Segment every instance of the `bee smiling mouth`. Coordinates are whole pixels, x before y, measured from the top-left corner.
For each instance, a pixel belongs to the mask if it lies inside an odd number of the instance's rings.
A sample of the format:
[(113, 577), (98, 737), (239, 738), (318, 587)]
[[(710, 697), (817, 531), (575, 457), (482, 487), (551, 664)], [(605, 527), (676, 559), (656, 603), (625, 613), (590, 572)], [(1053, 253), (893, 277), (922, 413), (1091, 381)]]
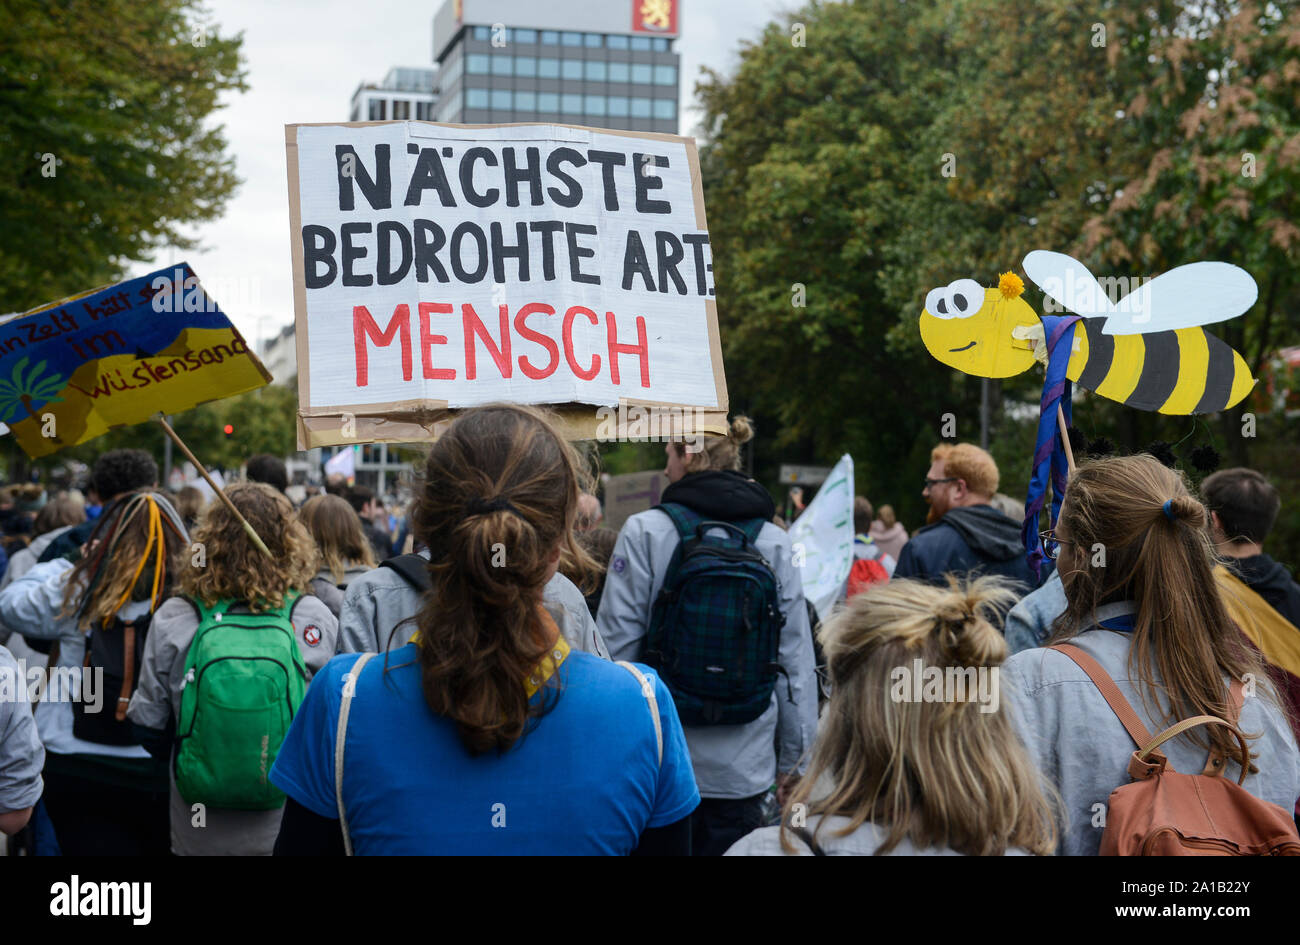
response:
[(955, 353), (967, 350), (976, 345), (977, 342), (973, 340), (968, 344), (962, 347), (958, 348), (950, 349), (950, 353)]

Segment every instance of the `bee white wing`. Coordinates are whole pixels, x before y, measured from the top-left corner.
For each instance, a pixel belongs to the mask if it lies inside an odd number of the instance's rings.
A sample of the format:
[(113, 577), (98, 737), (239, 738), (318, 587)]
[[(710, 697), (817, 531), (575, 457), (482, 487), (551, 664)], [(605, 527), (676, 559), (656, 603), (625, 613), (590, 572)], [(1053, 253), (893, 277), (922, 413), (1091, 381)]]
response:
[(1207, 325), (1237, 317), (1254, 305), (1258, 296), (1257, 285), (1249, 273), (1237, 266), (1221, 262), (1198, 262), (1177, 267), (1148, 281), (1120, 300), (1101, 331), (1108, 335), (1144, 334)]
[(1086, 266), (1066, 254), (1036, 249), (1027, 254), (1022, 264), (1027, 275), (1047, 295), (1069, 312), (1086, 317), (1111, 316), (1117, 311), (1110, 298)]

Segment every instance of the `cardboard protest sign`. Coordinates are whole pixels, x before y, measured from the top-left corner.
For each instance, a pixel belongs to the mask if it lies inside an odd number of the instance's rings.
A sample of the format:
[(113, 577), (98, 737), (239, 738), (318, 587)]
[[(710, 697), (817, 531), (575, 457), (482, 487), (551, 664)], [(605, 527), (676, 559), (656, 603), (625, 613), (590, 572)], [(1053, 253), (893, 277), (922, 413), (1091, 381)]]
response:
[(817, 495), (789, 529), (794, 561), (799, 564), (804, 596), (814, 605), (821, 619), (825, 619), (844, 591), (853, 560), (854, 531), (853, 526), (854, 474), (852, 457), (845, 453), (832, 469)]
[(459, 408), (498, 401), (558, 406), (570, 436), (594, 436), (602, 418), (593, 410), (640, 405), (676, 411), (675, 433), (726, 433), (727, 402), (699, 166), (692, 138), (543, 124), (477, 126), (402, 121), (286, 126), (300, 390), (299, 446), (427, 439)]
[(646, 510), (659, 503), (664, 490), (669, 484), (667, 476), (660, 470), (610, 476), (604, 482), (604, 516), (601, 525), (617, 530), (633, 515)]
[(179, 413), (203, 403), (263, 386), (272, 379), (226, 316), (203, 290), (189, 265), (181, 264), (56, 302), (0, 323), (0, 416), (28, 456), (37, 457), (96, 438), (112, 428), (142, 422), (159, 413)]

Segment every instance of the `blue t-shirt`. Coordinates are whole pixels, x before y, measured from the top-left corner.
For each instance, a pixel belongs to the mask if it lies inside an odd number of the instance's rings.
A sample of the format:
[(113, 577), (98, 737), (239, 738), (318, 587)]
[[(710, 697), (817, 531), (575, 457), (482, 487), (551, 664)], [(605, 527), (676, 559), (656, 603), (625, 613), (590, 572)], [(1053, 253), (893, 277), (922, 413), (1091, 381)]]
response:
[[(638, 665), (654, 682), (663, 736), (663, 764), (658, 763), (654, 725), (638, 680), (625, 668), (582, 652), (571, 652), (557, 670), (562, 691), (554, 708), (508, 751), (472, 757), (462, 745), (453, 722), (430, 711), (423, 697), (415, 647), (409, 644), (387, 654), (387, 672), (382, 653), (365, 666), (350, 711), (346, 741), (343, 795), (355, 853), (374, 855), (431, 854), (629, 854), (645, 829), (667, 826), (691, 814), (700, 800), (684, 735), (670, 692), (651, 669)], [(344, 677), (360, 654), (339, 654), (314, 678), (274, 763), (270, 780), (300, 804), (326, 818), (337, 819), (333, 754)]]

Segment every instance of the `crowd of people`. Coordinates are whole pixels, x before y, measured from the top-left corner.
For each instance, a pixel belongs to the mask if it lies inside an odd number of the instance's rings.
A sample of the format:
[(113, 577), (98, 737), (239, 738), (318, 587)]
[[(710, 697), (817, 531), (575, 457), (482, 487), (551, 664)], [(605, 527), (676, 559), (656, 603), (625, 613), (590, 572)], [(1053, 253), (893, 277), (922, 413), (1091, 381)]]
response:
[(1184, 476), (1147, 454), (1092, 460), (1072, 474), (1056, 528), (1042, 536), (1050, 567), (1032, 568), (1020, 537), (1024, 509), (1001, 494), (994, 459), (974, 444), (939, 444), (923, 477), (929, 520), (910, 536), (890, 507), (855, 498), (853, 559), (836, 607), (820, 616), (804, 595), (800, 559), (769, 491), (739, 470), (753, 427), (744, 416), (694, 450), (669, 442), (661, 503), (606, 528), (589, 467), (544, 411), (508, 404), (465, 410), (431, 446), (407, 513), (398, 520), (370, 490), (334, 481), (295, 509), (280, 462), (255, 456), (221, 502), (158, 491), (155, 461), (138, 450), (103, 453), (83, 494), (22, 486), (0, 492), (6, 566), (0, 586), (0, 727), (0, 827), (16, 853), (177, 854), (1097, 855), (1120, 843), (1103, 816), (1118, 787), (1165, 772), (1216, 779), (1230, 802), (1273, 828), (1253, 852), (1300, 852), (1294, 819), (1300, 797), (1300, 585), (1263, 548), (1281, 507), (1277, 490), (1252, 469), (1223, 469), (1192, 490)]

